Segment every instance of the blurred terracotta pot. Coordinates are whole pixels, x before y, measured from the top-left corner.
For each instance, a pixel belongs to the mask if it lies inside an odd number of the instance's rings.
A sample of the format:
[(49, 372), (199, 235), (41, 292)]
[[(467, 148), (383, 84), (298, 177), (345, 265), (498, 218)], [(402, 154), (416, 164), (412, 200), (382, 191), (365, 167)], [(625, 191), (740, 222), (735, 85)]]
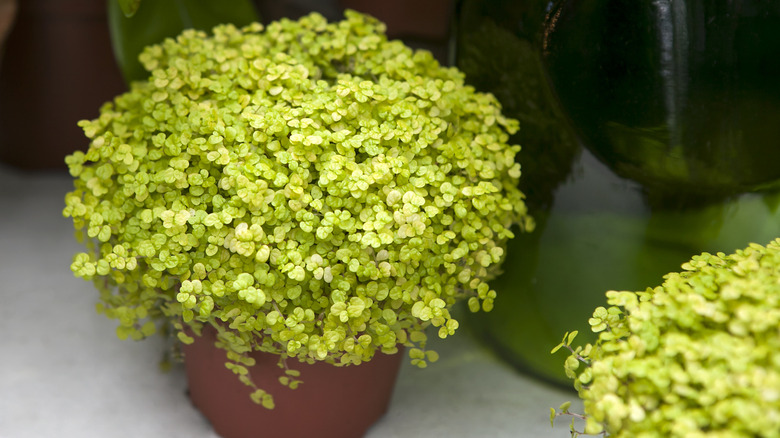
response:
[(0, 0), (0, 55), (1, 57), (3, 44), (12, 25), (16, 13), (17, 5), (15, 0)]
[(64, 156), (78, 149), (86, 149), (88, 143), (81, 130), (76, 124), (78, 120), (97, 117), (100, 105), (123, 91), (125, 87), (113, 57), (109, 36), (105, 0), (25, 0), (19, 2), (15, 22), (6, 42), (0, 69), (0, 161), (17, 167), (29, 169), (59, 168), (65, 169)]
[(352, 9), (371, 15), (384, 22), (387, 26), (388, 37), (401, 39), (410, 46), (430, 50), (440, 62), (447, 62), (447, 48), (454, 5), (454, 0), (403, 0), (387, 1), (365, 0), (339, 0), (340, 7)]
[(361, 437), (387, 410), (403, 356), (402, 352), (392, 355), (377, 354), (372, 361), (356, 366), (336, 367), (326, 363), (304, 364), (290, 359), (290, 368), (300, 370), (302, 383), (294, 390), (280, 384), (277, 378), (283, 374), (278, 365), (278, 356), (266, 353), (253, 353), (256, 365), (250, 368), (250, 374), (256, 385), (272, 394), (276, 407), (270, 411), (250, 400), (251, 389), (239, 381), (236, 375), (225, 367), (226, 353), (214, 346), (215, 330), (205, 330), (202, 337), (196, 337), (193, 344), (183, 346), (190, 399), (211, 423), (215, 431), (223, 438), (281, 437), (292, 438), (302, 437), (337, 438)]
[(388, 26), (388, 34), (394, 38), (413, 37), (425, 40), (441, 40), (447, 36), (451, 18), (452, 0), (398, 0), (390, 2), (383, 2), (371, 0), (340, 0), (341, 6), (369, 14), (385, 22)]

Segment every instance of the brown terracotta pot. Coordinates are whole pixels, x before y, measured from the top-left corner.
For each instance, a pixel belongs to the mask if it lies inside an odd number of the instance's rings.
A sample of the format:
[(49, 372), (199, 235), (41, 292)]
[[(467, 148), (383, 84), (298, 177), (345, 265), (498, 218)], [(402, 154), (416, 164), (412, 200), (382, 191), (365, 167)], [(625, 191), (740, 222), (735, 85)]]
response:
[(125, 87), (113, 57), (107, 24), (105, 0), (24, 0), (19, 2), (15, 23), (6, 41), (0, 71), (0, 162), (27, 169), (59, 168), (65, 170), (64, 156), (78, 149), (86, 149), (88, 142), (81, 129), (76, 124), (78, 120), (96, 118), (101, 105), (123, 91)]
[(389, 36), (398, 38), (411, 37), (423, 40), (441, 41), (446, 39), (450, 23), (453, 4), (453, 0), (397, 0), (392, 2), (369, 0), (340, 0), (340, 5), (345, 8), (354, 9), (374, 16), (387, 24), (387, 31)]
[(16, 0), (0, 0), (0, 54), (1, 56), (5, 39), (12, 26), (16, 13), (17, 5)]
[(449, 33), (454, 5), (454, 0), (403, 0), (387, 1), (365, 0), (339, 0), (339, 5), (343, 8), (353, 9), (376, 17), (387, 25), (387, 33), (390, 38), (397, 38), (414, 48), (430, 50), (441, 63), (447, 63), (447, 48), (449, 40)]
[(183, 346), (190, 399), (211, 423), (215, 431), (224, 438), (297, 437), (338, 438), (362, 437), (370, 426), (383, 416), (387, 409), (404, 353), (389, 355), (378, 354), (372, 361), (356, 366), (336, 367), (325, 363), (305, 364), (290, 360), (289, 367), (300, 371), (302, 383), (293, 391), (277, 382), (282, 372), (277, 365), (278, 356), (265, 353), (255, 353), (251, 356), (258, 362), (249, 371), (257, 386), (271, 393), (274, 397), (275, 409), (269, 410), (254, 403), (249, 396), (251, 389), (241, 383), (233, 373), (225, 367), (226, 353), (214, 346), (215, 330), (204, 330), (203, 337), (196, 337), (193, 344)]

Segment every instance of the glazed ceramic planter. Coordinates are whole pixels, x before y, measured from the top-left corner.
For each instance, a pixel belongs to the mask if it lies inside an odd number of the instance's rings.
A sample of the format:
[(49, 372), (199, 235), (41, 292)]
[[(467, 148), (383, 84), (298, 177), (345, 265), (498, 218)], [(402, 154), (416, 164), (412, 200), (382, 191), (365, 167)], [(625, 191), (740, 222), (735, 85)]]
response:
[(579, 330), (578, 343), (595, 341), (588, 322), (594, 308), (604, 304), (606, 290), (644, 290), (700, 252), (732, 252), (752, 242), (765, 244), (780, 235), (780, 172), (777, 167), (780, 107), (780, 87), (775, 79), (780, 68), (776, 54), (780, 45), (780, 10), (770, 2), (614, 2), (607, 0), (578, 0), (522, 2), (511, 0), (460, 0), (458, 12), (457, 64), (476, 88), (496, 94), (508, 116), (520, 119), (521, 130), (512, 139), (523, 147), (518, 157), (522, 165), (521, 187), (537, 228), (509, 242), (503, 275), (492, 283), (498, 294), (493, 312), (473, 315), (470, 321), (482, 339), (515, 366), (543, 379), (571, 386), (564, 372), (562, 356), (548, 354), (568, 330)]
[(257, 365), (250, 368), (251, 376), (256, 385), (274, 395), (275, 408), (270, 411), (250, 400), (251, 389), (243, 384), (225, 365), (226, 359), (225, 352), (214, 346), (215, 330), (204, 330), (203, 337), (196, 337), (193, 344), (183, 346), (190, 399), (211, 423), (215, 431), (223, 438), (290, 437), (340, 438), (361, 437), (387, 410), (399, 369), (404, 356), (403, 351), (393, 355), (377, 354), (372, 361), (356, 366), (336, 367), (326, 363), (304, 364), (290, 360), (289, 367), (300, 371), (302, 382), (294, 391), (280, 384), (277, 379), (283, 373), (278, 366), (278, 356), (260, 352), (252, 353)]

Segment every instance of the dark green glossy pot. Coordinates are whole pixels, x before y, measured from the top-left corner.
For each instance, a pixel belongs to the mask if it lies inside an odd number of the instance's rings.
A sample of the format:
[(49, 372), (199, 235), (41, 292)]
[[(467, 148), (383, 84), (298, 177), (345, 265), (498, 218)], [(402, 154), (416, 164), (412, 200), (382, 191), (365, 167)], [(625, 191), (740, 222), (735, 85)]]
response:
[(588, 340), (588, 319), (594, 308), (605, 303), (606, 290), (641, 290), (660, 283), (664, 274), (676, 270), (693, 255), (702, 252), (731, 252), (752, 242), (765, 244), (780, 235), (780, 197), (776, 190), (780, 169), (780, 83), (780, 11), (776, 1), (638, 1), (578, 0), (550, 1), (463, 0), (458, 7), (456, 63), (478, 89), (495, 93), (509, 115), (521, 120), (521, 130), (513, 139), (522, 145), (523, 187), (538, 229), (511, 241), (504, 274), (493, 283), (499, 294), (493, 313), (471, 317), (470, 323), (479, 335), (514, 365), (550, 381), (569, 384), (563, 373), (563, 357), (548, 354), (566, 332), (577, 328)]

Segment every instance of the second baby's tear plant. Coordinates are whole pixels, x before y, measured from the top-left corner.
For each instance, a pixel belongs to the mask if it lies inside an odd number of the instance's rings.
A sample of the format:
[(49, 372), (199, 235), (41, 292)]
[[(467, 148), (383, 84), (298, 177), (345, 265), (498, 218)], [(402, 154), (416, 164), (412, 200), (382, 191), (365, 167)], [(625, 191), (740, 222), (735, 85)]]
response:
[[(387, 41), (381, 22), (350, 11), (343, 22), (329, 23), (319, 15), (242, 28), (226, 25), (215, 28), (213, 34), (191, 31), (144, 50), (141, 59), (150, 76), (104, 106), (98, 119), (80, 122), (91, 144), (86, 153), (76, 152), (67, 159), (75, 185), (64, 211), (86, 242), (87, 251), (76, 255), (71, 268), (78, 277), (93, 281), (100, 291), (99, 311), (119, 321), (118, 336), (137, 340), (162, 330), (189, 344), (207, 324), (218, 331), (218, 346), (226, 351), (228, 365), (249, 386), (250, 351), (277, 353), (281, 363), (295, 367), (287, 358), (344, 365), (369, 361), (377, 352), (392, 353), (407, 345), (412, 362), (420, 366), (436, 359), (435, 352), (426, 350), (426, 328), (432, 325), (443, 339), (459, 328), (449, 311), (458, 300), (466, 300), (471, 311), (492, 309), (495, 293), (487, 283), (499, 270), (513, 224), (525, 231), (533, 227), (517, 185), (521, 170), (514, 158), (520, 147), (506, 143), (518, 122), (503, 117), (496, 99), (465, 86), (461, 72), (439, 65), (428, 51), (414, 52), (399, 41)], [(257, 387), (253, 399), (271, 408), (271, 395)]]
[[(780, 239), (765, 246), (755, 244), (729, 255), (702, 253), (684, 264), (681, 272), (668, 274), (661, 286), (641, 292), (612, 291), (607, 294), (608, 307), (598, 307), (589, 322), (593, 331), (599, 333), (597, 343), (575, 347), (571, 344), (575, 334), (568, 334), (560, 346), (571, 350), (564, 367), (583, 401), (586, 421), (585, 433), (606, 435), (618, 438), (652, 437), (689, 438), (719, 437), (770, 438), (780, 437)], [(563, 405), (563, 413), (568, 413), (568, 405)], [(553, 417), (562, 413), (553, 411)]]

